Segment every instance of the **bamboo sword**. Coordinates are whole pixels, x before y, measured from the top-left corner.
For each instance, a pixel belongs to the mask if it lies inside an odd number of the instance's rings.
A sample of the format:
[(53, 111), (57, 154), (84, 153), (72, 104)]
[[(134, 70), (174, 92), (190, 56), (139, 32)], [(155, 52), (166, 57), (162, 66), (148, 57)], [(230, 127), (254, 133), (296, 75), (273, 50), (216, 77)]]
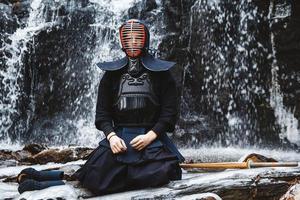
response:
[(186, 163), (182, 163), (181, 162), (180, 167), (185, 169), (192, 168), (198, 168), (217, 169), (246, 169), (250, 168), (269, 167), (298, 167), (298, 162), (258, 162), (248, 161), (246, 162), (230, 162), (210, 163), (189, 163), (191, 164)]

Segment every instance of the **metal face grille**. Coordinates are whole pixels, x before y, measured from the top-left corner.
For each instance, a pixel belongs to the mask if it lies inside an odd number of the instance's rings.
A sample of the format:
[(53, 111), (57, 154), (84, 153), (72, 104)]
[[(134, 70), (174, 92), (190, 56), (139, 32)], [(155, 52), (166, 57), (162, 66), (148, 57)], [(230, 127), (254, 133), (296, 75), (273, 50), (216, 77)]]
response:
[(141, 55), (142, 51), (145, 46), (146, 39), (146, 35), (145, 26), (142, 24), (137, 22), (137, 21), (131, 20), (133, 21), (129, 21), (123, 25), (120, 29), (120, 37), (122, 46), (128, 56), (134, 58), (138, 57)]

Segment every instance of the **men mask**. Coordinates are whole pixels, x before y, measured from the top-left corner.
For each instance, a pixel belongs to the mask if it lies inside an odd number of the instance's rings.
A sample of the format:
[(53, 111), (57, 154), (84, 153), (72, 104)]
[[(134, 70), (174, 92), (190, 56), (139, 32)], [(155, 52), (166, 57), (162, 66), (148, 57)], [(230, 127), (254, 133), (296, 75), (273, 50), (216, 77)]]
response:
[(149, 32), (146, 26), (138, 20), (132, 19), (133, 20), (129, 20), (122, 25), (119, 30), (120, 34), (120, 39), (122, 46), (122, 48), (125, 52), (128, 57), (132, 58), (136, 58), (140, 57), (148, 46), (149, 36)]

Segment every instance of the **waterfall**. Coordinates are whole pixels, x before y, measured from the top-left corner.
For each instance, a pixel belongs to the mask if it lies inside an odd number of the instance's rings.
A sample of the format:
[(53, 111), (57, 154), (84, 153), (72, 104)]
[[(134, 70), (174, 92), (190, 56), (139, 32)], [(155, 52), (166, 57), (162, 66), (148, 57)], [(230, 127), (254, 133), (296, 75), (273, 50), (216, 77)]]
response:
[[(203, 79), (202, 85), (199, 91), (202, 95), (201, 102), (193, 102), (193, 104), (203, 105), (198, 109), (203, 113), (207, 113), (214, 118), (211, 126), (223, 126), (217, 136), (213, 136), (215, 145), (237, 145), (242, 146), (246, 144), (252, 145), (260, 141), (258, 134), (260, 131), (256, 101), (267, 101), (266, 87), (260, 78), (269, 52), (267, 47), (259, 37), (259, 25), (264, 22), (264, 18), (263, 14), (259, 12), (257, 7), (254, 2), (249, 0), (237, 1), (199, 1), (195, 2), (191, 9), (189, 49), (193, 54), (193, 59), (188, 68), (184, 70), (192, 80), (195, 73), (202, 74), (199, 77)], [(188, 95), (185, 99), (191, 99)]]
[(95, 146), (103, 138), (103, 134), (95, 128), (94, 121), (98, 86), (103, 73), (95, 63), (114, 60), (125, 56), (120, 47), (118, 31), (119, 26), (129, 18), (139, 18), (149, 24), (151, 53), (177, 62), (178, 66), (172, 69), (181, 89), (179, 122), (176, 127), (174, 139), (187, 146), (203, 144), (221, 146), (265, 146), (280, 145), (287, 140), (291, 143), (300, 144), (298, 117), (285, 101), (284, 87), (280, 86), (280, 65), (277, 58), (276, 36), (273, 30), (277, 20), (285, 19), (291, 15), (289, 5), (279, 8), (277, 2), (271, 0), (271, 5), (253, 0), (196, 0), (192, 1), (130, 0), (64, 0), (58, 1), (32, 0), (26, 16), (11, 15), (11, 19), (15, 19), (16, 27), (11, 27), (11, 32), (1, 33), (0, 62), (1, 66), (0, 77), (0, 141), (4, 144), (23, 144), (35, 142), (56, 146), (73, 145)]
[[(278, 77), (278, 71), (280, 66), (278, 65), (276, 55), (277, 54), (275, 44), (274, 37), (274, 33), (271, 31), (270, 35), (272, 47), (272, 56), (273, 58), (271, 74), (272, 72), (272, 85), (270, 89), (270, 104), (274, 110), (278, 125), (280, 126), (280, 135), (281, 139), (286, 139), (292, 143), (300, 145), (300, 131), (298, 121), (295, 117), (291, 110), (287, 108), (284, 104), (283, 95), (280, 88)], [(271, 0), (269, 13), (270, 27), (271, 30), (275, 20), (286, 17), (291, 15), (290, 12), (290, 8), (285, 9), (283, 13), (282, 10), (279, 15), (277, 11), (276, 13), (276, 8), (273, 1)]]
[[(0, 71), (0, 88), (2, 95), (0, 102), (1, 117), (0, 122), (0, 137), (2, 141), (7, 144), (11, 144), (12, 142), (8, 133), (9, 130), (13, 124), (13, 121), (17, 119), (18, 114), (19, 110), (17, 106), (18, 106), (18, 102), (22, 94), (21, 87), (23, 75), (23, 59), (24, 53), (28, 51), (28, 43), (33, 42), (32, 39), (34, 35), (38, 34), (39, 31), (52, 25), (46, 22), (43, 13), (44, 4), (42, 4), (42, 0), (34, 0), (31, 4), (31, 9), (29, 17), (24, 27), (22, 26), (17, 29), (13, 34), (8, 37), (8, 42), (1, 47), (1, 51), (5, 52), (4, 64), (6, 68)], [(20, 141), (20, 135), (17, 136), (17, 141)]]
[[(97, 39), (95, 43), (95, 47), (92, 53), (93, 56), (91, 66), (93, 73), (93, 78), (91, 90), (87, 94), (93, 99), (90, 110), (91, 110), (89, 117), (80, 119), (77, 123), (77, 126), (79, 133), (76, 139), (75, 143), (83, 145), (90, 145), (94, 146), (103, 138), (103, 134), (96, 130), (94, 125), (94, 121), (97, 91), (101, 76), (103, 72), (96, 67), (96, 63), (115, 60), (124, 56), (120, 46), (118, 29), (122, 23), (130, 18), (127, 13), (127, 10), (136, 5), (139, 7), (139, 17), (145, 1), (126, 0), (121, 2), (121, 0), (114, 1), (104, 0), (92, 0), (89, 2), (95, 3), (96, 12), (95, 19), (95, 23), (89, 25), (94, 29)], [(151, 38), (150, 43), (151, 48), (156, 49), (160, 43), (163, 32), (163, 26), (157, 27), (153, 26), (153, 22), (149, 24)], [(153, 11), (157, 14), (160, 12), (160, 7)], [(160, 0), (155, 2), (160, 6)]]
[(89, 2), (95, 3), (94, 4), (96, 12), (95, 17), (95, 22), (89, 25), (94, 29), (96, 38), (95, 46), (92, 52), (88, 52), (91, 56), (92, 60), (89, 73), (92, 77), (92, 84), (87, 94), (92, 101), (89, 108), (90, 110), (89, 114), (78, 120), (78, 122), (75, 122), (78, 132), (76, 140), (73, 142), (82, 145), (86, 145), (95, 146), (104, 136), (95, 128), (94, 123), (94, 118), (95, 114), (98, 84), (99, 84), (101, 76), (103, 73), (100, 69), (98, 70), (96, 66), (96, 63), (107, 61), (111, 61), (119, 58), (123, 55), (118, 42), (118, 29), (126, 14), (126, 10), (133, 6), (134, 1), (132, 0), (123, 1), (117, 0), (118, 1), (100, 0), (93, 0)]
[[(140, 18), (143, 19), (142, 13), (147, 1), (137, 1), (133, 0), (121, 1), (100, 0), (80, 1), (67, 0), (61, 1), (34, 0), (31, 4), (29, 14), (25, 24), (20, 26), (9, 38), (12, 42), (7, 44), (2, 48), (12, 56), (7, 56), (4, 63), (5, 71), (1, 71), (2, 84), (1, 91), (5, 91), (0, 103), (1, 115), (1, 142), (6, 143), (16, 143), (41, 142), (50, 145), (74, 145), (96, 146), (103, 136), (94, 126), (94, 120), (98, 86), (103, 72), (95, 66), (98, 62), (114, 60), (124, 56), (119, 43), (118, 27), (130, 17), (127, 10), (138, 8)], [(151, 37), (151, 48), (156, 50), (161, 41), (164, 29), (163, 21), (158, 18), (151, 20), (145, 19), (149, 25)], [(159, 6), (151, 11), (151, 15), (161, 16), (161, 2), (158, 0), (154, 2)], [(24, 92), (24, 83), (25, 79), (30, 82), (29, 95)], [(52, 35), (57, 31), (61, 31), (60, 35), (69, 34), (66, 39), (55, 36), (54, 41)], [(91, 15), (90, 21), (76, 19), (81, 12), (83, 17)], [(59, 53), (54, 57), (49, 56), (55, 51), (62, 52), (62, 59)], [(49, 46), (46, 42), (51, 43), (51, 49), (44, 50), (43, 45)], [(28, 95), (24, 104), (21, 97)], [(17, 137), (12, 137), (12, 130), (17, 133)], [(45, 60), (39, 60), (41, 56), (45, 56)], [(41, 41), (38, 37), (47, 38)], [(76, 53), (68, 53), (69, 49)], [(16, 126), (16, 118), (20, 121)], [(155, 28), (154, 23), (160, 25)], [(50, 106), (51, 100), (55, 103)], [(42, 69), (44, 74), (39, 73)], [(25, 115), (20, 116), (23, 111)], [(66, 46), (59, 46), (60, 43)], [(80, 28), (84, 30), (78, 32)]]

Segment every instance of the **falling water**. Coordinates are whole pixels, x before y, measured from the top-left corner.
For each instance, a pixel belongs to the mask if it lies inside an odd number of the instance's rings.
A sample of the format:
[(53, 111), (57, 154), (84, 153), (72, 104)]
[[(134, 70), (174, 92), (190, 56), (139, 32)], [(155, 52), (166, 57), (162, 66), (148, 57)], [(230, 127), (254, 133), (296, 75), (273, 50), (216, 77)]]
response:
[[(91, 110), (95, 110), (96, 101), (97, 87), (99, 83), (102, 72), (95, 67), (96, 63), (106, 61), (110, 61), (115, 60), (124, 56), (121, 50), (119, 40), (118, 29), (122, 23), (131, 18), (128, 16), (126, 11), (138, 3), (143, 5), (144, 1), (137, 1), (131, 0), (123, 1), (117, 0), (119, 1), (95, 0), (90, 1), (95, 3), (95, 7), (97, 12), (95, 18), (95, 23), (90, 25), (95, 30), (97, 39), (95, 43), (95, 47), (92, 54), (93, 58), (91, 64), (93, 68), (93, 80), (91, 89), (89, 93), (91, 99), (93, 99)], [(77, 127), (79, 132), (78, 137), (75, 142), (78, 144), (87, 145), (87, 144), (95, 146), (103, 135), (100, 135), (99, 131), (96, 130), (94, 126), (94, 112), (89, 112), (92, 114), (87, 118), (80, 119)], [(156, 50), (160, 42), (161, 38), (162, 31), (155, 27), (150, 25), (151, 42), (150, 46)], [(156, 13), (159, 13), (159, 8), (153, 11)], [(158, 27), (163, 29), (163, 26)], [(161, 3), (158, 0), (157, 3)], [(105, 15), (102, 13), (106, 13)]]
[[(18, 105), (20, 97), (22, 94), (21, 88), (23, 75), (23, 58), (24, 54), (28, 51), (28, 43), (33, 42), (32, 40), (33, 36), (39, 33), (39, 31), (52, 25), (51, 23), (45, 23), (45, 19), (43, 13), (44, 4), (42, 4), (42, 0), (34, 0), (31, 4), (31, 11), (27, 22), (25, 26), (19, 28), (8, 38), (9, 42), (4, 45), (0, 50), (5, 52), (5, 61), (6, 69), (0, 71), (1, 88), (2, 96), (0, 102), (1, 117), (0, 122), (0, 137), (4, 143), (11, 143), (10, 137), (8, 132), (12, 125), (14, 120), (18, 119), (18, 114), (19, 112)], [(17, 141), (20, 141), (20, 135), (18, 135)]]
[[(178, 19), (169, 19), (168, 12), (176, 12), (165, 1), (127, 0), (88, 0), (65, 0), (59, 1), (33, 0), (30, 6), (29, 16), (19, 20), (18, 28), (9, 36), (0, 50), (5, 53), (0, 74), (0, 89), (3, 94), (0, 100), (0, 138), (3, 143), (22, 142), (44, 142), (51, 145), (67, 145), (71, 144), (95, 146), (103, 136), (94, 126), (94, 117), (98, 85), (103, 72), (95, 66), (97, 62), (114, 60), (123, 56), (118, 39), (118, 27), (129, 18), (141, 18), (149, 24), (151, 37), (151, 48), (157, 53), (163, 53), (168, 56), (172, 52), (157, 52), (160, 44), (177, 46), (188, 52), (187, 57), (178, 56), (184, 62), (182, 79), (181, 112), (181, 120), (192, 124), (187, 129), (179, 130), (181, 136), (191, 135), (190, 140), (195, 143), (205, 143), (207, 138), (217, 145), (236, 145), (241, 146), (259, 144), (263, 141), (278, 143), (276, 125), (280, 127), (280, 139), (286, 138), (291, 142), (300, 144), (298, 122), (291, 111), (284, 104), (278, 81), (278, 64), (276, 60), (276, 49), (274, 43), (274, 34), (261, 29), (269, 26), (270, 21), (281, 17), (269, 14), (269, 18), (261, 11), (254, 0), (233, 1), (225, 0), (198, 0), (190, 3), (190, 13), (180, 13), (185, 17)], [(174, 22), (174, 32), (168, 32), (165, 21)], [(181, 0), (181, 10), (185, 5)], [(190, 18), (183, 24), (186, 16)], [(170, 40), (163, 40), (171, 35)]]
[(201, 90), (203, 97), (200, 104), (204, 105), (201, 110), (209, 113), (217, 119), (212, 123), (217, 126), (218, 122), (222, 123), (223, 129), (216, 140), (214, 136), (214, 143), (224, 145), (236, 144), (240, 146), (247, 144), (253, 144), (260, 141), (258, 136), (259, 128), (257, 116), (257, 105), (254, 104), (258, 99), (261, 101), (267, 101), (266, 88), (260, 79), (264, 62), (269, 53), (266, 45), (261, 42), (259, 38), (259, 26), (263, 21), (263, 15), (258, 10), (257, 6), (251, 1), (247, 0), (241, 1), (196, 1), (191, 9), (190, 30), (190, 39), (189, 50), (195, 52), (195, 59), (198, 59), (197, 66), (195, 62), (188, 64), (193, 67), (202, 67), (201, 70), (194, 70), (194, 72), (186, 72), (190, 67), (185, 68), (185, 74), (188, 73), (191, 78), (195, 72), (203, 74), (203, 82)]
[[(2, 141), (5, 143), (11, 142), (11, 130), (14, 129), (18, 133), (18, 137), (12, 140), (19, 142), (25, 138), (25, 142), (44, 142), (50, 145), (67, 145), (71, 144), (95, 146), (102, 137), (101, 132), (96, 129), (94, 125), (94, 120), (97, 91), (98, 86), (102, 73), (96, 66), (98, 62), (114, 60), (123, 56), (119, 43), (118, 34), (118, 27), (126, 20), (132, 17), (128, 15), (127, 9), (138, 7), (140, 16), (146, 1), (137, 1), (131, 0), (123, 1), (97, 0), (91, 0), (88, 4), (71, 0), (50, 2), (43, 0), (34, 0), (31, 5), (31, 9), (25, 26), (18, 28), (10, 37), (11, 43), (7, 43), (3, 48), (11, 54), (11, 57), (7, 56), (4, 65), (6, 69), (1, 75), (3, 85), (5, 93), (4, 98), (1, 102), (1, 129)], [(24, 76), (24, 56), (30, 53), (30, 57), (34, 58), (34, 54), (41, 48), (37, 44), (44, 41), (36, 41), (39, 32), (47, 30), (41, 34), (50, 34), (56, 30), (73, 23), (71, 15), (79, 10), (86, 12), (86, 8), (93, 16), (93, 22), (89, 24), (90, 30), (85, 30), (91, 38), (92, 45), (87, 44), (83, 44), (86, 48), (85, 52), (81, 53), (79, 59), (86, 61), (88, 65), (82, 69), (87, 76), (82, 83), (74, 83), (73, 80), (77, 75), (76, 63), (78, 58), (72, 57), (65, 57), (61, 67), (56, 65), (58, 72), (63, 66), (62, 73), (66, 73), (65, 81), (59, 89), (67, 90), (65, 96), (59, 96), (63, 99), (68, 99), (68, 93), (72, 94), (72, 90), (78, 87), (83, 87), (82, 92), (77, 96), (72, 97), (64, 111), (56, 114), (48, 118), (41, 117), (36, 120), (35, 111), (38, 95), (35, 91), (38, 86), (34, 69), (31, 76), (30, 105), (28, 105), (26, 120), (26, 126), (22, 123), (17, 127), (14, 123), (16, 120), (15, 115), (20, 115), (21, 105), (20, 98), (23, 93), (22, 89)], [(156, 49), (160, 43), (161, 37), (164, 30), (163, 22), (159, 18), (152, 20), (145, 20), (150, 24), (151, 42), (151, 47)], [(50, 77), (49, 84), (42, 93), (50, 92), (50, 94), (55, 91), (56, 82), (61, 80), (57, 77)], [(159, 6), (152, 11), (153, 15), (162, 16)], [(151, 26), (154, 23), (161, 24), (159, 27)], [(49, 62), (45, 67), (54, 65)], [(55, 46), (48, 52), (55, 51)], [(161, 2), (157, 0), (156, 3), (160, 6)], [(59, 58), (47, 58), (54, 60)], [(39, 65), (38, 62), (32, 62)], [(68, 50), (67, 46), (64, 50)], [(10, 106), (6, 108), (6, 104)], [(23, 117), (20, 121), (24, 121)]]
[(100, 140), (103, 136), (95, 129), (94, 122), (94, 111), (96, 106), (97, 92), (97, 87), (99, 83), (103, 71), (97, 69), (96, 64), (97, 63), (105, 61), (111, 61), (120, 58), (122, 55), (118, 42), (118, 28), (123, 19), (126, 14), (126, 10), (133, 6), (133, 0), (127, 0), (126, 2), (114, 1), (112, 2), (108, 0), (93, 0), (89, 2), (91, 2), (95, 4), (96, 13), (95, 18), (95, 22), (89, 25), (95, 30), (97, 40), (96, 38), (95, 46), (92, 52), (87, 52), (93, 56), (91, 56), (92, 62), (91, 61), (90, 73), (92, 77), (92, 84), (91, 88), (87, 94), (92, 101), (90, 105), (90, 110), (91, 110), (87, 116), (78, 120), (76, 124), (78, 132), (76, 139), (74, 143), (85, 145), (95, 146)]
[[(276, 50), (274, 38), (275, 37), (273, 32), (270, 33), (272, 48), (272, 56), (273, 58), (271, 74), (272, 72), (272, 85), (270, 89), (270, 104), (274, 110), (276, 118), (281, 130), (280, 135), (281, 139), (286, 139), (292, 143), (300, 145), (300, 131), (298, 121), (295, 117), (291, 110), (287, 108), (284, 104), (283, 99), (283, 95), (281, 91), (278, 79), (278, 71), (280, 66), (278, 65), (276, 55)], [(280, 15), (277, 11), (273, 16), (274, 9), (276, 9), (274, 5), (274, 1), (271, 1), (269, 14), (270, 26), (271, 30), (274, 22), (276, 20), (290, 16), (290, 7), (284, 10), (286, 12), (280, 12)]]

